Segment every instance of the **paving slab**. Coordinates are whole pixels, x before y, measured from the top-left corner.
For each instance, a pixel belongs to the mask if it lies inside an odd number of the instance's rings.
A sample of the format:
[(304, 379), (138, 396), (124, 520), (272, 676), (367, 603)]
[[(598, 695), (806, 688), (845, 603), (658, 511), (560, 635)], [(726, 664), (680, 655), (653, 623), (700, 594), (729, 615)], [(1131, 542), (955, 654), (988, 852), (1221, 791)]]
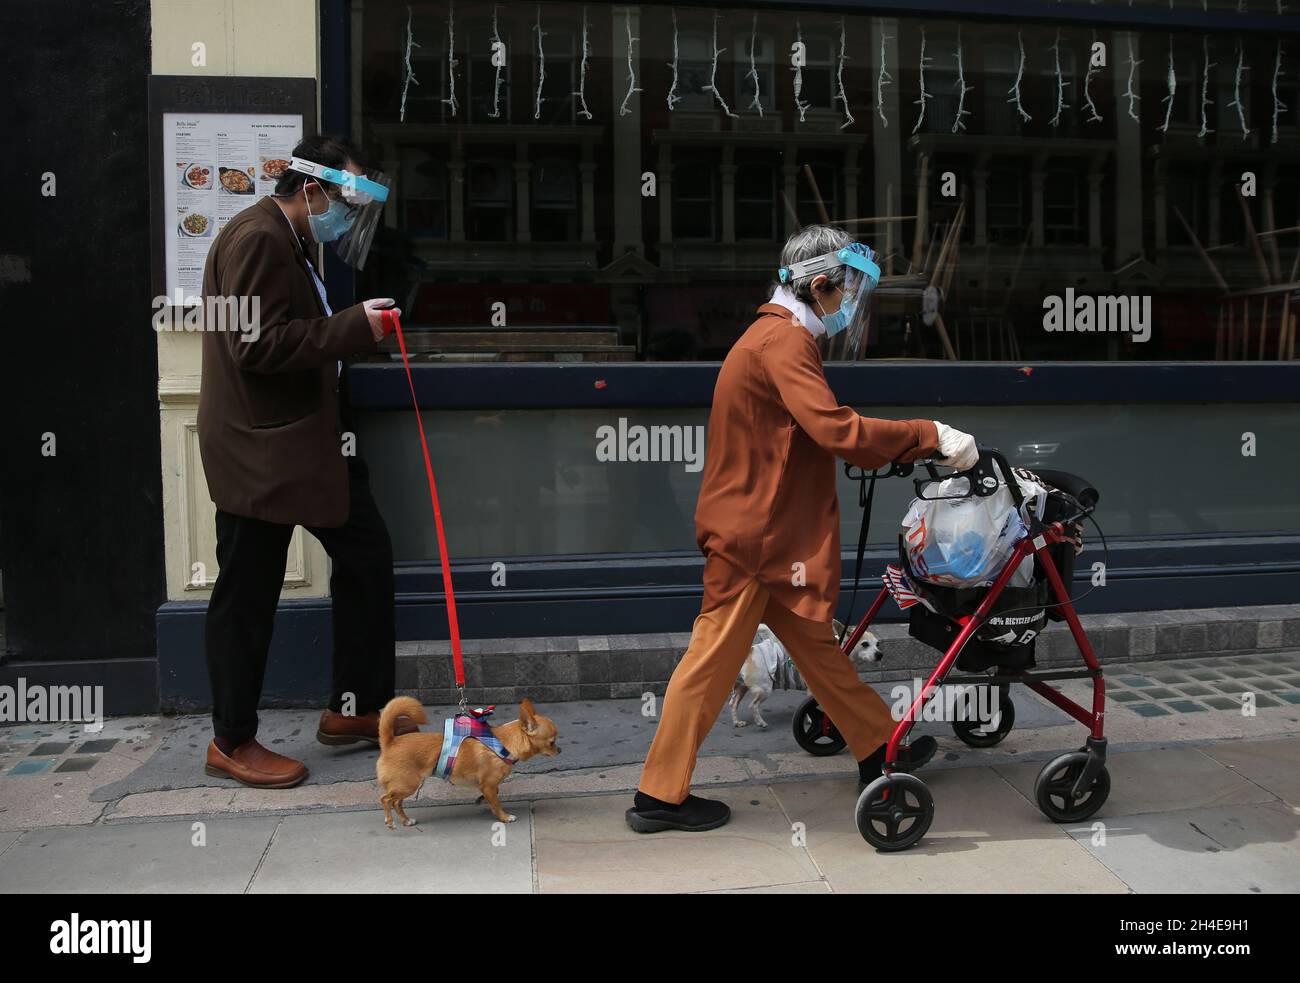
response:
[[(1261, 803), (1275, 800), (1273, 795), (1196, 748), (1175, 748), (1164, 750), (1107, 754), (1107, 771), (1111, 780), (1111, 793), (1098, 814), (1098, 818), (1119, 814), (1135, 814), (1243, 803)], [(995, 770), (1030, 802), (1034, 801), (1034, 784), (1044, 763), (1038, 761), (995, 766)]]
[(249, 883), (279, 820), (279, 819), (209, 820), (204, 823), (205, 846), (194, 845), (195, 831), (190, 822), (159, 822), (87, 827), (55, 827), (29, 831), (0, 856), (0, 893), (242, 893)]
[(0, 831), (0, 855), (3, 855), (6, 850), (21, 836), (24, 831), (18, 830), (11, 830), (7, 831)]
[(1230, 768), (1244, 778), (1262, 787), (1293, 806), (1300, 805), (1300, 739), (1291, 738), (1282, 740), (1223, 743), (1204, 748), (1203, 753)]
[(790, 823), (770, 788), (752, 787), (721, 789), (710, 795), (727, 803), (734, 812), (728, 825), (707, 833), (679, 833), (636, 834), (627, 827), (623, 814), (631, 804), (625, 794), (534, 802), (535, 846), (538, 890), (543, 893), (671, 893), (757, 887), (817, 880), (820, 875), (804, 848), (796, 843)]
[(827, 894), (832, 893), (830, 886), (824, 881), (807, 881), (790, 884), (780, 884), (749, 888), (727, 889), (704, 892), (700, 892), (707, 894)]
[(1287, 804), (1275, 801), (1269, 803), (1107, 817), (1104, 843), (1096, 842), (1095, 832), (1083, 828), (1072, 832), (1078, 843), (1135, 891), (1201, 894), (1246, 893), (1295, 893), (1300, 891), (1300, 812)]
[(853, 820), (858, 788), (854, 780), (796, 782), (771, 787), (793, 821), (805, 823), (808, 851), (834, 892), (891, 893), (1124, 893), (1128, 887), (989, 768), (946, 769), (924, 776), (937, 805), (933, 824), (921, 842), (908, 851), (881, 855), (862, 839)]
[(417, 826), (388, 829), (384, 824), (382, 811), (303, 815), (284, 818), (251, 887), (251, 893), (374, 893), (397, 895), (416, 893), (528, 893), (532, 891), (531, 824), (527, 806), (506, 801), (506, 809), (519, 817), (515, 823), (499, 824), (485, 806), (461, 806), (407, 810)]

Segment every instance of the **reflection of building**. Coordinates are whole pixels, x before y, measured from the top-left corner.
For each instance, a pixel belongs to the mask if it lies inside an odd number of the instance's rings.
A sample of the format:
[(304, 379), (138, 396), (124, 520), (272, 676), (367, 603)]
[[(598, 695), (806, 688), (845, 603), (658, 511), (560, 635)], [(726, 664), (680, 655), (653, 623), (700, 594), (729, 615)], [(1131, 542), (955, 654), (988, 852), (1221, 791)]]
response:
[[(872, 354), (915, 354), (899, 346), (900, 324), (920, 314), (920, 286), (930, 280), (959, 199), (967, 204), (945, 278), (944, 316), (960, 338), (964, 325), (995, 319), (1037, 355), (1079, 355), (1079, 346), (1053, 351), (1033, 315), (1052, 280), (1088, 291), (1140, 290), (1173, 297), (1209, 284), (1206, 263), (1175, 215), (1181, 212), (1232, 287), (1260, 285), (1235, 189), (1248, 169), (1259, 179), (1251, 220), (1266, 239), (1273, 283), (1285, 280), (1280, 257), (1297, 243), (1266, 233), (1300, 222), (1296, 176), (1299, 89), (1286, 72), (1272, 78), (1279, 40), (1259, 18), (1238, 17), (1203, 50), (1199, 32), (1112, 28), (1103, 13), (1076, 3), (1061, 27), (927, 16), (901, 18), (802, 12), (800, 17), (645, 6), (497, 5), (492, 16), (458, 17), (451, 32), (444, 3), (414, 4), (412, 66), (419, 86), (407, 86), (404, 122), (399, 120), (393, 44), (405, 39), (406, 4), (367, 3), (352, 25), (367, 68), (353, 75), (353, 125), (403, 189), (388, 216), (429, 282), (481, 282), (480, 327), (494, 283), (607, 283), (607, 318), (646, 357), (715, 356), (725, 349), (769, 280), (778, 246), (793, 229), (827, 215), (853, 229), (885, 256), (886, 274), (925, 274), (884, 289)], [(1170, 328), (1152, 347), (1126, 356), (1207, 356), (1214, 311), (1193, 322), (1168, 308)], [(742, 318), (727, 330), (703, 311)], [(491, 62), (496, 38), (508, 53), (498, 66)], [(1114, 339), (1092, 354), (1120, 355)], [(949, 172), (958, 194), (939, 194)], [(1239, 117), (1248, 120), (1249, 138), (1237, 135)], [(1248, 69), (1237, 81), (1237, 50)]]

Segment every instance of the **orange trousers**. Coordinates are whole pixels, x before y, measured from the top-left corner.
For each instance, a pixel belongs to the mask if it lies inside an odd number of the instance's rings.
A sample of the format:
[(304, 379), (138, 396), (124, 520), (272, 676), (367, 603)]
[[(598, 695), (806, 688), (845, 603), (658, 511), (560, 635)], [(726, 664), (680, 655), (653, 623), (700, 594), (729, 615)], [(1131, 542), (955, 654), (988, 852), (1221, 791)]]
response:
[(760, 622), (766, 623), (787, 650), (811, 692), (836, 725), (857, 760), (865, 759), (887, 740), (895, 724), (889, 708), (873, 688), (860, 680), (849, 658), (839, 648), (831, 625), (801, 618), (772, 600), (758, 581), (751, 581), (740, 593), (720, 606), (696, 617), (688, 650), (673, 672), (662, 705), (662, 716), (643, 768), (639, 790), (668, 803), (681, 803), (687, 796), (699, 748), (714, 725), (748, 655)]

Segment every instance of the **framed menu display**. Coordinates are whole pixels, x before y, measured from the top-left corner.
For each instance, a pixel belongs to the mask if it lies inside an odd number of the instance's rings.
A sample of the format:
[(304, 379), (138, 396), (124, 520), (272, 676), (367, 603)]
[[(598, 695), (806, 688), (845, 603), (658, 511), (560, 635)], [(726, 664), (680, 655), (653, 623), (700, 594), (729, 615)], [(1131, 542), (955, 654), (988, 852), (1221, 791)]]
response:
[(154, 297), (165, 297), (169, 306), (192, 304), (201, 295), (204, 266), (214, 238), (234, 216), (271, 191), (287, 166), (295, 144), (315, 131), (315, 79), (188, 76), (152, 76), (150, 82), (152, 264)]

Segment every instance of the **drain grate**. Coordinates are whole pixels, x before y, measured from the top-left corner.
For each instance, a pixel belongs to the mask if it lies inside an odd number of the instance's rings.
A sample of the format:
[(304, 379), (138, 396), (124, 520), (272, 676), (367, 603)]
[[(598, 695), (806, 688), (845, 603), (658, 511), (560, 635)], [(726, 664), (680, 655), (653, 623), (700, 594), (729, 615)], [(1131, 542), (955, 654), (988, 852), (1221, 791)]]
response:
[(1142, 716), (1150, 717), (1201, 712), (1210, 709), (1223, 710), (1240, 709), (1248, 693), (1257, 707), (1300, 706), (1300, 653), (1290, 652), (1267, 655), (1221, 656), (1167, 663), (1144, 673), (1141, 667), (1130, 664), (1117, 667), (1114, 674), (1107, 674), (1107, 695), (1110, 700)]

